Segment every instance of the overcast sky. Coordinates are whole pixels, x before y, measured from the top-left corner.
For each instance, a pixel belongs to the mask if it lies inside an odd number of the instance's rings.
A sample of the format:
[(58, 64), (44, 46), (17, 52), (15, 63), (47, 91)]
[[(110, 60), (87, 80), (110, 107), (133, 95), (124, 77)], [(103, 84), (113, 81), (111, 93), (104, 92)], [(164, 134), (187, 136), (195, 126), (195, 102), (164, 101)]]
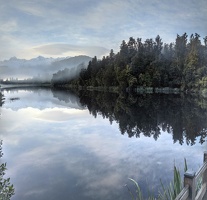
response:
[(144, 40), (147, 38), (154, 38), (159, 34), (164, 42), (174, 42), (177, 34), (182, 34), (187, 31), (188, 35), (196, 32), (200, 34), (202, 38), (207, 35), (207, 0), (110, 0), (0, 0), (0, 60), (8, 59), (13, 56), (29, 59), (41, 55), (47, 57), (58, 57), (71, 56), (83, 54), (101, 57), (112, 49), (118, 51), (122, 40), (127, 40), (131, 36), (135, 38), (140, 37)]

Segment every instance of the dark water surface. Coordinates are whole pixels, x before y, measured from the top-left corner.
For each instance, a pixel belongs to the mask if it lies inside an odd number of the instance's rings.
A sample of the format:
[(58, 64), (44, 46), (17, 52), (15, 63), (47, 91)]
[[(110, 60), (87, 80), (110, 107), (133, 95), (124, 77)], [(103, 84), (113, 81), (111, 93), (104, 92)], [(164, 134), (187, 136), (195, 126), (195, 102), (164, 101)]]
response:
[(31, 89), (11, 90), (7, 89), (3, 91), (5, 102), (0, 109), (0, 131), (4, 153), (3, 162), (7, 162), (7, 177), (10, 177), (15, 189), (15, 194), (11, 200), (66, 200), (70, 199), (81, 200), (98, 199), (102, 200), (131, 199), (125, 184), (129, 186), (131, 190), (135, 189), (128, 178), (133, 178), (138, 182), (145, 193), (150, 189), (156, 194), (160, 186), (160, 178), (166, 186), (172, 180), (174, 163), (178, 166), (183, 174), (184, 158), (186, 158), (190, 169), (196, 170), (202, 165), (203, 153), (207, 148), (205, 138), (207, 134), (207, 112), (205, 100), (177, 95), (139, 95), (135, 96), (123, 94), (113, 94), (90, 92), (76, 94), (62, 91), (46, 89)]

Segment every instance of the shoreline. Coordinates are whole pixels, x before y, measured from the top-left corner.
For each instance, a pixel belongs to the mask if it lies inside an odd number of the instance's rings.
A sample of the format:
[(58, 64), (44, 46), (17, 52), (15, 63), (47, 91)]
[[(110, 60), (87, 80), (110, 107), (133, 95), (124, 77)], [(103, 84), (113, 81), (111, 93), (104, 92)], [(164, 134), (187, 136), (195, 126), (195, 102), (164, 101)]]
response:
[(153, 93), (157, 94), (161, 93), (159, 94), (189, 94), (196, 95), (196, 94), (200, 96), (201, 95), (206, 98), (207, 98), (207, 90), (203, 89), (203, 90), (194, 89), (190, 90), (183, 90), (179, 88), (161, 87), (160, 88), (156, 87), (146, 87), (140, 86), (138, 87), (121, 89), (120, 87), (116, 86), (102, 87), (104, 86), (80, 86), (69, 84), (62, 84), (53, 86), (52, 87), (56, 88), (81, 90), (96, 91), (111, 92), (116, 93), (125, 92), (130, 93), (130, 92), (134, 93), (143, 94), (153, 94)]

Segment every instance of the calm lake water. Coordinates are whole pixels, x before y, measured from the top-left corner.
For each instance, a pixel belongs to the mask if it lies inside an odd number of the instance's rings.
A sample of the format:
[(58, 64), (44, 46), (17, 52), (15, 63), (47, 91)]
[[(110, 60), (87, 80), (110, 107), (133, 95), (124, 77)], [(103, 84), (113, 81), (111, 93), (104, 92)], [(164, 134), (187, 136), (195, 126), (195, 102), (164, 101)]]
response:
[(160, 186), (160, 178), (166, 186), (172, 179), (174, 164), (179, 167), (183, 175), (184, 158), (186, 158), (190, 169), (197, 170), (203, 163), (203, 152), (207, 150), (207, 145), (205, 140), (207, 129), (207, 110), (203, 100), (177, 95), (140, 95), (134, 96), (123, 94), (110, 94), (98, 92), (88, 92), (76, 94), (62, 91), (46, 89), (14, 89), (12, 90), (4, 90), (5, 102), (0, 109), (0, 137), (3, 141), (3, 156), (2, 161), (7, 163), (6, 177), (10, 177), (15, 189), (15, 194), (11, 200), (73, 200), (86, 200), (97, 199), (101, 200), (130, 199), (130, 195), (125, 184), (134, 192), (135, 188), (129, 178), (136, 180), (146, 195), (148, 190), (156, 192)]

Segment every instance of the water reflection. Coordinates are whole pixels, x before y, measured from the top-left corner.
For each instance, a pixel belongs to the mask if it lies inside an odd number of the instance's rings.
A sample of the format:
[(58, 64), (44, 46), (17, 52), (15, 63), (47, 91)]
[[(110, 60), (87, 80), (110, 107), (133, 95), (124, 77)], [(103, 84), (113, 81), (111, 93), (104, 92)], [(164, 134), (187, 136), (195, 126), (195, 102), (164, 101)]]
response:
[(6, 101), (4, 107), (9, 108), (13, 110), (18, 110), (24, 108), (30, 107), (35, 108), (42, 110), (47, 108), (51, 108), (59, 106), (63, 108), (68, 107), (81, 110), (85, 108), (81, 105), (81, 104), (79, 99), (77, 95), (70, 91), (59, 90), (55, 90), (55, 89), (51, 90), (51, 88), (27, 87), (23, 87), (25, 88), (7, 88), (3, 90), (8, 101)]
[[(125, 200), (130, 198), (127, 188), (123, 187), (130, 177), (138, 181), (145, 194), (153, 187), (156, 194), (160, 186), (160, 177), (167, 185), (172, 179), (174, 162), (182, 170), (184, 157), (187, 159), (190, 168), (196, 170), (202, 162), (204, 145), (196, 143), (192, 146), (186, 145), (184, 141), (182, 146), (177, 142), (173, 144), (172, 137), (174, 121), (170, 123), (167, 115), (175, 108), (174, 115), (181, 112), (177, 108), (182, 101), (182, 97), (176, 96), (171, 99), (165, 96), (127, 96), (115, 94), (90, 92), (85, 93), (81, 92), (77, 94), (68, 91), (46, 90), (40, 89), (26, 90), (11, 90), (5, 91), (5, 102), (2, 108), (2, 117), (0, 121), (0, 128), (4, 142), (5, 159), (8, 164), (8, 174), (15, 186), (15, 193), (13, 200), (29, 200), (59, 199), (63, 200), (71, 199), (79, 200), (84, 199), (116, 199)], [(143, 137), (139, 134), (140, 138), (132, 137), (137, 135), (135, 125), (148, 137)], [(157, 142), (154, 138), (155, 132), (153, 127), (159, 127)], [(9, 101), (14, 97), (19, 97), (19, 101)], [(167, 110), (159, 111), (162, 104)], [(166, 111), (166, 116), (160, 115)], [(164, 129), (164, 123), (169, 125)], [(166, 133), (168, 129), (171, 134)], [(112, 124), (110, 125), (108, 118)]]
[[(10, 182), (10, 178), (5, 178), (5, 174), (7, 169), (6, 167), (6, 163), (4, 163), (0, 162), (0, 199), (4, 199), (9, 200), (14, 194), (14, 187)], [(0, 106), (1, 108), (4, 102), (4, 98), (2, 93), (0, 91)], [(0, 140), (0, 157), (1, 159), (3, 155), (2, 148), (2, 140)]]
[(54, 89), (52, 90), (53, 96), (53, 97), (59, 99), (57, 100), (62, 101), (66, 103), (66, 104), (71, 103), (79, 106), (79, 108), (83, 108), (80, 102), (80, 100), (78, 96), (73, 92), (71, 91), (67, 91), (58, 89)]
[(1, 108), (4, 102), (4, 97), (2, 93), (0, 91), (0, 106)]
[(119, 124), (119, 128), (122, 134), (127, 133), (129, 137), (140, 137), (141, 132), (145, 137), (153, 137), (156, 141), (161, 134), (161, 130), (172, 134), (174, 143), (178, 141), (182, 146), (185, 140), (186, 144), (194, 145), (196, 141), (196, 138), (199, 138), (199, 143), (203, 143), (207, 134), (207, 109), (206, 102), (202, 99), (196, 99), (190, 96), (163, 94), (149, 95), (151, 94), (139, 95), (134, 96), (129, 94), (118, 94), (98, 92), (81, 92), (79, 95), (82, 105), (86, 106), (92, 115), (95, 117), (100, 114), (105, 118), (109, 118), (110, 124), (114, 121)]
[[(81, 91), (77, 92), (52, 89), (44, 89), (44, 91), (40, 88), (21, 88), (21, 90), (11, 89), (6, 89), (8, 99), (20, 100), (19, 96), (21, 96), (21, 100), (12, 105), (7, 102), (5, 106), (15, 110), (17, 110), (28, 106), (34, 108), (43, 109), (55, 107), (58, 105), (64, 108), (68, 107), (82, 110), (86, 107), (95, 118), (99, 115), (101, 115), (109, 120), (111, 124), (114, 122), (118, 123), (121, 134), (127, 133), (129, 137), (135, 137), (139, 138), (141, 134), (147, 137), (153, 137), (156, 141), (162, 132), (166, 132), (172, 134), (173, 140), (174, 142), (178, 142), (182, 145), (184, 142), (189, 145), (194, 145), (197, 138), (200, 144), (203, 144), (207, 135), (207, 124), (206, 120), (207, 116), (207, 102), (205, 99), (195, 98), (191, 96), (167, 94), (157, 94), (133, 95), (124, 93), (120, 94), (92, 91), (94, 92), (86, 91), (88, 92)], [(58, 114), (55, 118), (61, 117), (62, 114)], [(51, 117), (56, 115), (48, 113)]]

